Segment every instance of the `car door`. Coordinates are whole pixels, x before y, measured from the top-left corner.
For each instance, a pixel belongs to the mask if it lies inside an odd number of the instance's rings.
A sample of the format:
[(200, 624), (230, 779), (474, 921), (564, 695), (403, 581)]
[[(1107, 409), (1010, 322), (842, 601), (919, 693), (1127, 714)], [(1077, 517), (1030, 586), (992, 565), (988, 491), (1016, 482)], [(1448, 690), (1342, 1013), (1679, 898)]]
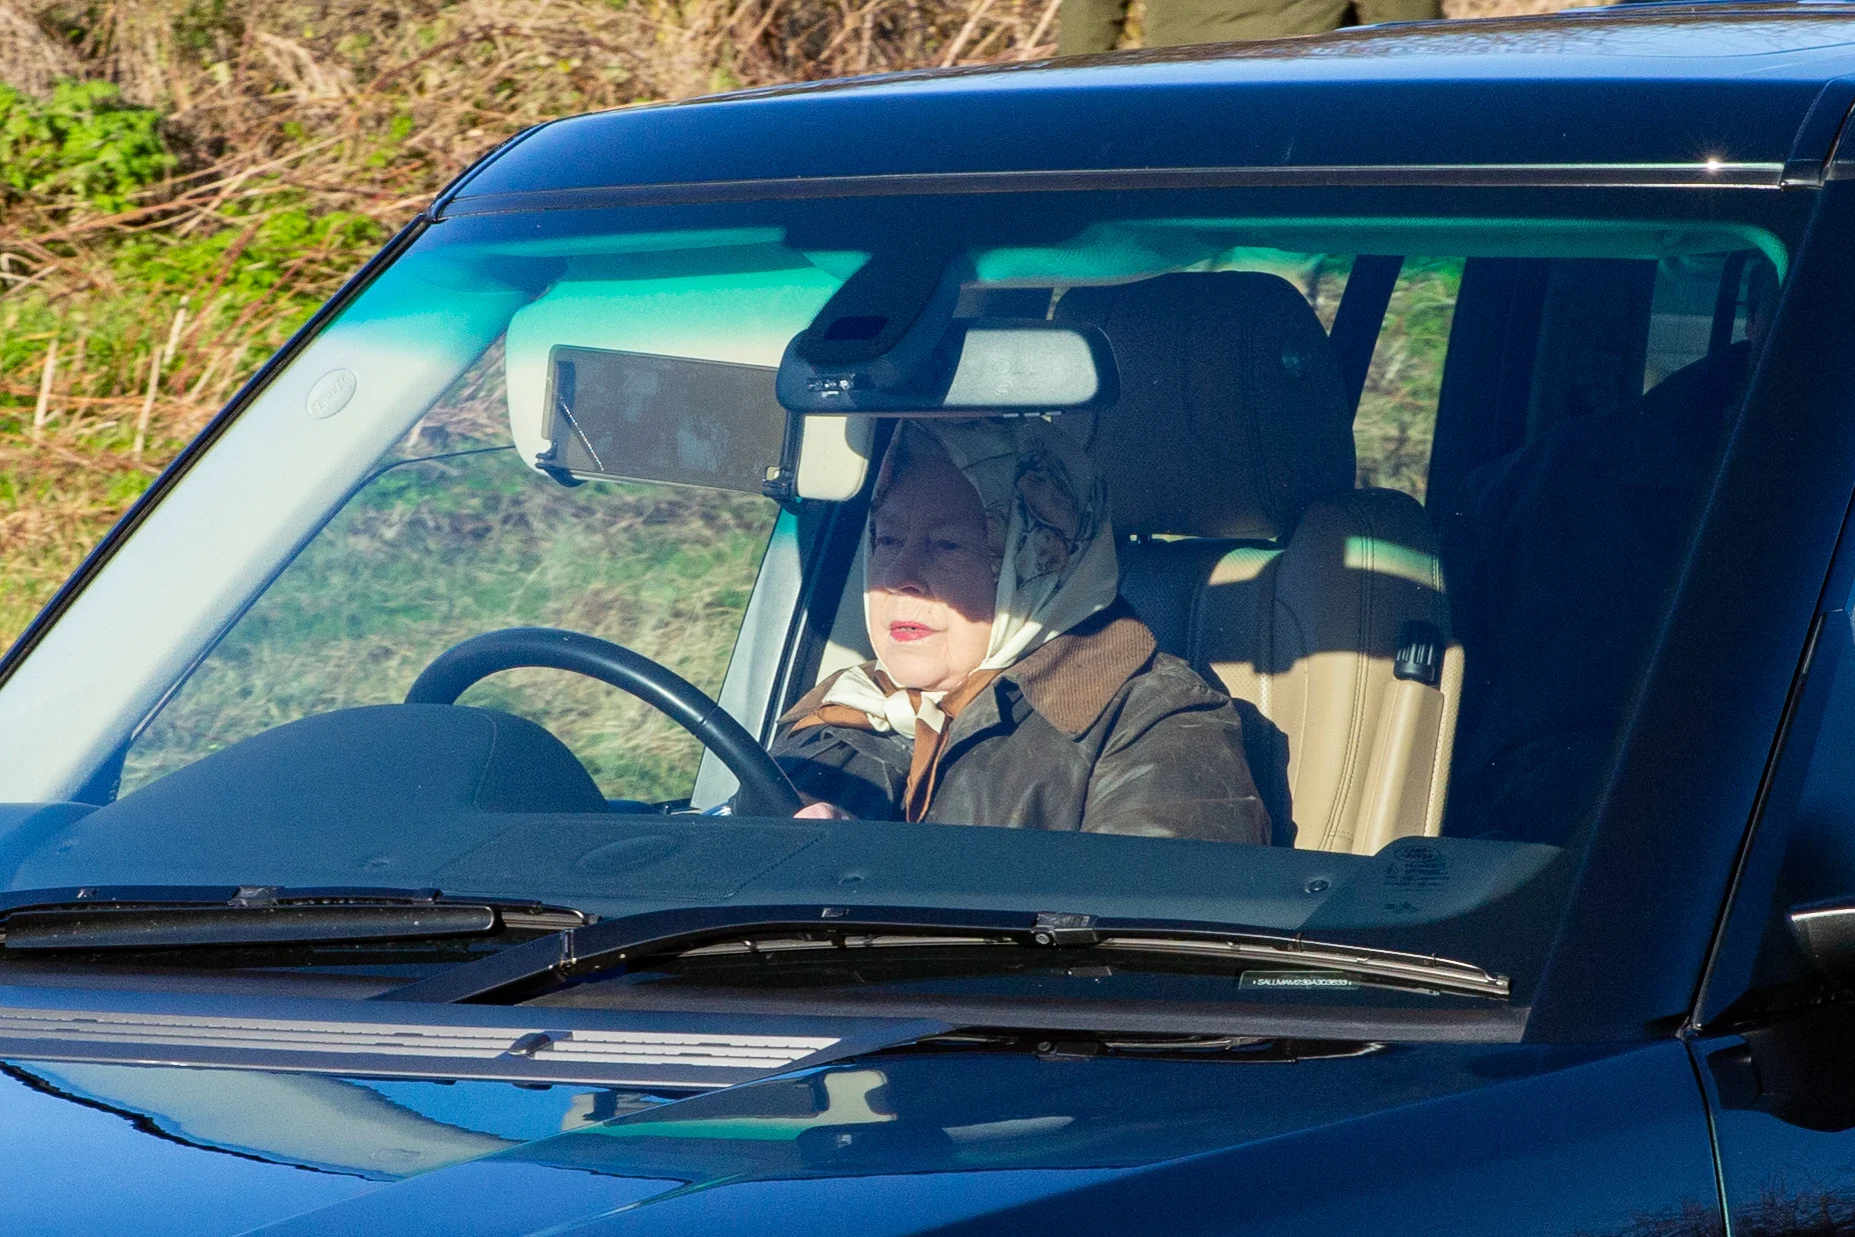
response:
[[(1711, 1032), (1692, 1041), (1714, 1116), (1723, 1187), (1735, 1234), (1841, 1233), (1855, 1225), (1855, 1001), (1848, 1000), (1848, 983), (1830, 973), (1834, 955), (1813, 955), (1789, 920), (1795, 907), (1855, 905), (1855, 633), (1845, 570), (1818, 620), (1809, 674), (1799, 694), (1791, 735), (1775, 774), (1758, 834), (1741, 875), (1739, 891), (1702, 1011)], [(1744, 989), (1727, 1001), (1728, 986)]]
[(1842, 1233), (1855, 1226), (1855, 1007), (1833, 951), (1813, 951), (1790, 919), (1797, 908), (1855, 907), (1855, 598), (1849, 589), (1847, 534), (1840, 567), (1817, 620), (1809, 669), (1794, 705), (1791, 732), (1770, 784), (1764, 813), (1740, 876), (1739, 888), (1701, 1012), (1706, 1031), (1692, 1043), (1713, 1112), (1723, 1187), (1734, 1234)]
[[(1792, 914), (1800, 908), (1855, 907), (1855, 534), (1855, 525), (1846, 524), (1814, 621), (1721, 930), (1689, 1030), (1691, 1048), (1712, 1110), (1724, 1201), (1734, 1235), (1841, 1233), (1855, 1228), (1855, 1002), (1845, 960), (1826, 938), (1811, 938)], [(1814, 223), (1818, 247), (1806, 250), (1790, 283), (1753, 399), (1770, 398), (1770, 387), (1784, 385), (1800, 427), (1826, 412), (1842, 423), (1855, 412), (1855, 306), (1849, 305), (1849, 236), (1855, 224), (1855, 182), (1831, 179)]]

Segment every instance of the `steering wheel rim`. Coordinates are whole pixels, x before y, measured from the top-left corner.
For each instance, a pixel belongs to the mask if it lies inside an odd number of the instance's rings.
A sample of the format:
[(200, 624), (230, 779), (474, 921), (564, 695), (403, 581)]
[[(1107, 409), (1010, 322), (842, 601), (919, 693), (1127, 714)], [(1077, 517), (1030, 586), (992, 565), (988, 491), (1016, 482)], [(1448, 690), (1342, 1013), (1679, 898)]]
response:
[(791, 817), (803, 804), (786, 774), (745, 728), (698, 688), (664, 666), (632, 650), (597, 637), (560, 629), (520, 626), (469, 637), (438, 656), (421, 672), (404, 698), (407, 704), (453, 704), (470, 686), (499, 671), (529, 667), (552, 668), (582, 674), (623, 690), (668, 716), (719, 757), (741, 784), (735, 801), (738, 815)]

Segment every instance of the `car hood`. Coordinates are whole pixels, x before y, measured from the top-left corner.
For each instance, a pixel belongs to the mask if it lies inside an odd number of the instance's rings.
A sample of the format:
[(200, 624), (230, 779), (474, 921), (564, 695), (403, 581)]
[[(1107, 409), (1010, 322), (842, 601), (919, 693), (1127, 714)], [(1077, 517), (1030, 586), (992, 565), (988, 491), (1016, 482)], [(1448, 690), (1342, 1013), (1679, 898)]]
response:
[(1207, 1053), (975, 1039), (919, 1044), (690, 1097), (483, 1082), (373, 1081), (196, 1068), (7, 1063), (0, 1092), (0, 1164), (7, 1164), (9, 1219), (34, 1232), (517, 1234), (702, 1232), (909, 1233), (971, 1224), (1016, 1230), (1189, 1231), (1213, 1222), (1226, 1231), (1383, 1231), (1394, 1213), (1429, 1231), (1482, 1228), (1494, 1186), (1506, 1233), (1619, 1230), (1674, 1200), (1709, 1208), (1712, 1188), (1699, 1095), (1679, 1043), (1600, 1047), (1264, 1044)]

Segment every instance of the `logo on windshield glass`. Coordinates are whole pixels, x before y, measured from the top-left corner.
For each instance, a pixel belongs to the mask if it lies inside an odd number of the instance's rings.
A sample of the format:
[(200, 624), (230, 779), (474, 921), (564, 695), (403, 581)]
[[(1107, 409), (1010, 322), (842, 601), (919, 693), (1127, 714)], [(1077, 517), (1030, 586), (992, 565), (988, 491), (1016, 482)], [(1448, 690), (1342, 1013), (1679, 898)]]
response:
[(306, 407), (310, 416), (317, 419), (326, 419), (341, 411), (350, 401), (358, 386), (358, 379), (350, 370), (343, 368), (331, 371), (316, 382), (308, 394)]

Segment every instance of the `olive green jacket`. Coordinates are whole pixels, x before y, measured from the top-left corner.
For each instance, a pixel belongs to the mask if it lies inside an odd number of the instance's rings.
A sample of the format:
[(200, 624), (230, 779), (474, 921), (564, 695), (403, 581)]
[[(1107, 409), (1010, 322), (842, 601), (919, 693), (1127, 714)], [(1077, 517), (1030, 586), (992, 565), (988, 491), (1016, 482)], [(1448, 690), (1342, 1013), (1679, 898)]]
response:
[[(1151, 48), (1225, 42), (1327, 32), (1345, 25), (1441, 18), (1440, 0), (1147, 0), (1144, 46)], [(1066, 56), (1113, 50), (1120, 38), (1129, 0), (1062, 0), (1057, 54)]]

